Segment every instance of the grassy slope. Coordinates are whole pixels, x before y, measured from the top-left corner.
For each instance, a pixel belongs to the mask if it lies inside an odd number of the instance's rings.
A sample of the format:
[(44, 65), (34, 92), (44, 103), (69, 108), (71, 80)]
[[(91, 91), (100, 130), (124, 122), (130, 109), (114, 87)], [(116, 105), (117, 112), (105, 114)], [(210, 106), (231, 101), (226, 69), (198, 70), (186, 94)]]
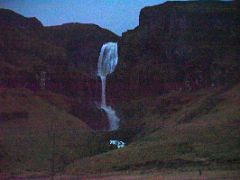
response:
[[(1, 106), (0, 113), (0, 120), (1, 124), (0, 131), (0, 163), (1, 165), (0, 172), (16, 172), (31, 171), (48, 171), (50, 168), (50, 160), (52, 157), (52, 140), (53, 132), (55, 132), (55, 142), (56, 144), (55, 153), (56, 171), (60, 170), (67, 164), (77, 158), (91, 154), (88, 148), (92, 145), (88, 141), (92, 139), (94, 135), (91, 129), (87, 125), (77, 118), (67, 113), (64, 109), (53, 105), (44, 100), (31, 91), (24, 89), (8, 89), (0, 91), (0, 102)], [(56, 94), (54, 98), (58, 98)]]
[[(193, 167), (200, 166), (212, 168), (219, 165), (225, 164), (225, 168), (230, 168), (234, 165), (239, 166), (240, 154), (239, 134), (240, 130), (239, 122), (240, 118), (240, 85), (227, 90), (221, 89), (209, 89), (203, 90), (193, 93), (186, 93), (178, 92), (155, 98), (148, 98), (129, 103), (128, 101), (129, 106), (133, 107), (134, 115), (127, 121), (132, 119), (131, 125), (144, 124), (144, 131), (141, 132), (141, 136), (135, 141), (122, 149), (112, 151), (99, 155), (76, 161), (67, 168), (66, 172), (71, 174), (92, 173), (107, 171), (133, 169), (137, 169), (142, 167), (149, 168), (154, 168)], [(141, 108), (137, 107), (142, 103)], [(164, 112), (161, 108), (165, 108)]]

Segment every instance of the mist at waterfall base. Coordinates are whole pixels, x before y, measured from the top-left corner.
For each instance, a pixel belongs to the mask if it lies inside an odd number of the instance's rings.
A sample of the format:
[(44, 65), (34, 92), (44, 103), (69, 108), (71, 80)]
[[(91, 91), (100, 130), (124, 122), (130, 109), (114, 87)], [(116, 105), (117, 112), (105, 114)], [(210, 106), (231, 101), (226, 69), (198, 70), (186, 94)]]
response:
[(104, 44), (101, 49), (100, 55), (98, 60), (97, 75), (100, 77), (102, 85), (101, 105), (100, 107), (106, 114), (108, 119), (109, 125), (109, 129), (110, 131), (117, 130), (119, 127), (119, 122), (120, 120), (116, 114), (115, 110), (110, 106), (107, 105), (106, 100), (106, 85), (107, 75), (113, 73), (117, 65), (118, 61), (118, 47), (117, 43), (111, 42)]

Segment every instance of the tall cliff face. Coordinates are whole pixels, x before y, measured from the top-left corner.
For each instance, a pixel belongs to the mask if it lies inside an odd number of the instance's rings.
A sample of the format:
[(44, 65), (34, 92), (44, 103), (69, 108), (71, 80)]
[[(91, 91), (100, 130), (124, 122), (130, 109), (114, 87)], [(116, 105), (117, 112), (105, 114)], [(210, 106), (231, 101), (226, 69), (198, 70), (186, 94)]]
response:
[(119, 40), (119, 37), (110, 31), (102, 28), (94, 24), (69, 23), (58, 26), (46, 27), (46, 31), (53, 43), (59, 46), (64, 47), (67, 52), (68, 58), (72, 61), (69, 64), (71, 70), (80, 70), (92, 76), (96, 76), (96, 72), (97, 62), (101, 47), (105, 43), (111, 41), (115, 42)]
[(139, 91), (160, 93), (162, 90), (188, 88), (196, 88), (206, 86), (210, 84), (220, 84), (235, 82), (239, 80), (239, 69), (240, 71), (239, 53), (240, 47), (238, 30), (240, 26), (237, 20), (237, 7), (231, 2), (187, 1), (189, 2), (167, 2), (163, 4), (142, 9), (140, 15), (139, 26), (134, 29), (124, 33), (120, 43), (120, 62), (118, 70), (118, 79), (130, 79), (131, 88)]

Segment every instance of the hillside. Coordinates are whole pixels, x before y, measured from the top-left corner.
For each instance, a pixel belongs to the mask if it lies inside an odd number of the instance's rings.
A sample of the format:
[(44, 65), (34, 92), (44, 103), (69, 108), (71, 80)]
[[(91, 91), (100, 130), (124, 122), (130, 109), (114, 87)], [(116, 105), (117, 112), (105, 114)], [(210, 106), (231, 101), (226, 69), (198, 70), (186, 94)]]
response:
[(1, 106), (0, 113), (0, 120), (1, 124), (0, 131), (0, 178), (8, 178), (12, 175), (16, 176), (21, 175), (32, 175), (36, 176), (38, 174), (45, 176), (49, 176), (52, 172), (52, 165), (55, 173), (60, 173), (68, 165), (72, 163), (75, 159), (79, 159), (108, 151), (112, 149), (108, 144), (107, 138), (100, 133), (96, 132), (89, 128), (87, 124), (70, 113), (72, 107), (76, 102), (72, 99), (63, 95), (45, 91), (33, 92), (27, 89), (0, 89), (0, 102)]
[[(53, 132), (56, 139), (56, 159), (58, 168), (62, 168), (64, 164), (70, 161), (74, 157), (79, 156), (79, 151), (77, 147), (73, 148), (74, 137), (79, 139), (78, 142), (80, 144), (86, 142), (88, 135), (90, 138), (92, 131), (87, 125), (77, 118), (72, 116), (62, 109), (60, 109), (55, 106), (48, 103), (32, 92), (25, 89), (10, 89), (8, 90), (1, 90), (0, 97), (0, 103), (5, 106), (1, 106), (0, 115), (1, 128), (0, 129), (1, 138), (0, 142), (1, 166), (1, 172), (8, 171), (18, 173), (25, 171), (34, 171), (49, 170), (49, 165), (52, 151), (51, 147)], [(86, 137), (84, 139), (80, 137)]]
[(51, 171), (51, 165), (54, 158), (55, 172), (61, 172), (65, 167), (67, 165), (77, 159), (107, 151), (110, 147), (106, 144), (98, 144), (104, 139), (91, 129), (80, 119), (70, 114), (71, 108), (75, 102), (67, 97), (49, 92), (44, 91), (35, 92), (25, 89), (1, 89), (0, 94), (0, 104), (2, 105), (0, 111), (0, 121), (1, 125), (0, 130), (0, 177), (4, 177), (3, 173), (16, 174), (41, 173), (49, 174)]
[[(193, 170), (203, 169), (203, 171), (210, 169), (235, 169), (239, 168), (239, 149), (239, 137), (240, 128), (239, 123), (240, 113), (240, 98), (239, 94), (240, 88), (239, 84), (232, 88), (226, 89), (207, 89), (188, 94), (179, 92), (173, 93), (166, 96), (155, 97), (153, 101), (148, 98), (142, 99), (143, 108), (134, 111), (135, 117), (131, 118), (132, 123), (145, 125), (140, 136), (126, 147), (122, 149), (111, 151), (106, 153), (76, 161), (66, 169), (66, 173), (73, 174), (96, 173), (102, 172), (147, 169), (155, 168), (160, 169), (172, 169)], [(136, 102), (127, 103), (131, 107), (137, 106)], [(171, 103), (173, 99), (178, 102)], [(136, 116), (143, 113), (145, 115)], [(154, 103), (158, 103), (157, 107)], [(180, 99), (175, 99), (176, 96)], [(167, 108), (162, 110), (165, 106)]]

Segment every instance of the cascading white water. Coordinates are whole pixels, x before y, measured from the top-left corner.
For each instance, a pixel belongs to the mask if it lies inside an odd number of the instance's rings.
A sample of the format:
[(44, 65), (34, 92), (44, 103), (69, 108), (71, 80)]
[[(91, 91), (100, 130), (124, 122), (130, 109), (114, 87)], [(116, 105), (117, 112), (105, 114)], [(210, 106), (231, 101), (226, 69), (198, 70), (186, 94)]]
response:
[(106, 77), (99, 77), (101, 78), (102, 86), (102, 90), (101, 103), (101, 107), (105, 107), (106, 105), (106, 93), (105, 95), (106, 91)]
[(107, 106), (106, 101), (106, 83), (107, 75), (113, 72), (114, 72), (116, 65), (117, 67), (118, 59), (118, 48), (117, 43), (111, 42), (104, 44), (101, 49), (100, 55), (98, 61), (98, 68), (97, 75), (101, 78), (102, 88), (101, 105), (101, 109), (103, 109), (107, 115), (109, 122), (109, 129), (111, 130), (115, 130), (119, 128), (119, 123), (120, 119), (117, 116), (115, 111), (111, 106)]

